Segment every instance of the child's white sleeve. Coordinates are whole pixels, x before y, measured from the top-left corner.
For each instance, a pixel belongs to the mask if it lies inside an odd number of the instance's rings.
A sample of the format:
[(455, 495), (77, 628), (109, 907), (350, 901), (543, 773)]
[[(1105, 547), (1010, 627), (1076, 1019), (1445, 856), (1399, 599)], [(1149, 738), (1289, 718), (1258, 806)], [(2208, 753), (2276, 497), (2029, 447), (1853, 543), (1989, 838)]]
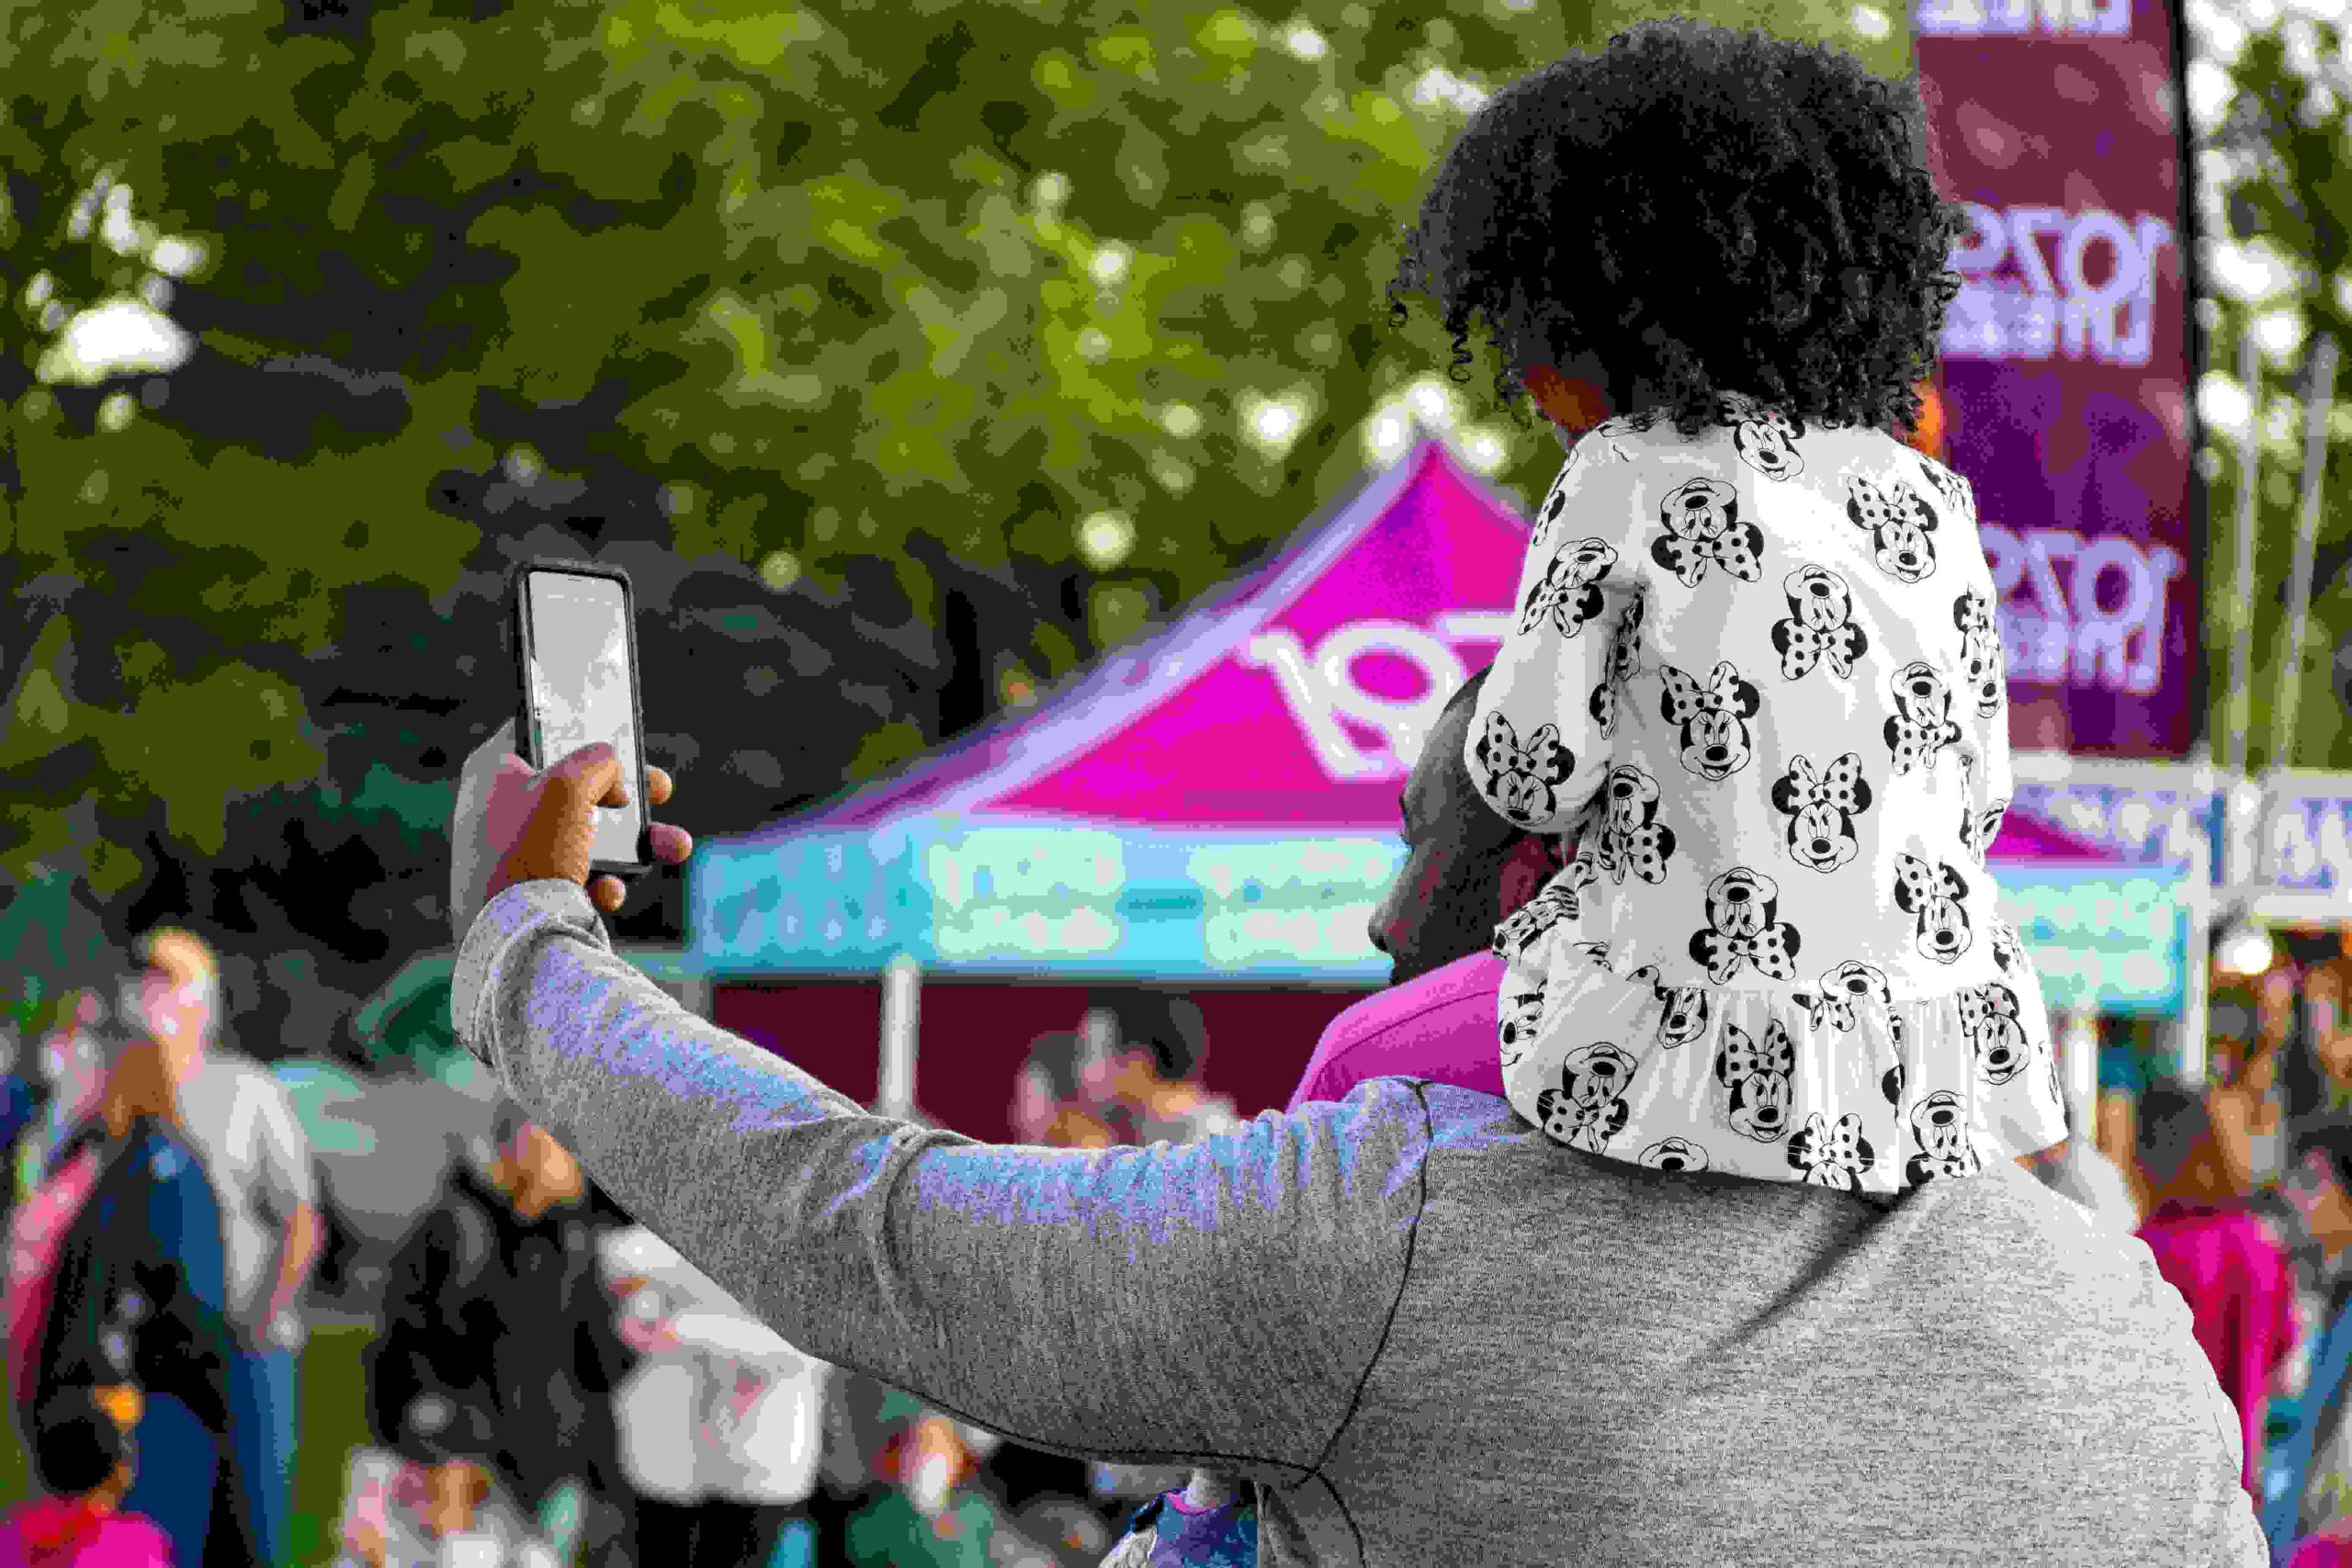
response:
[(1520, 827), (1540, 833), (1561, 833), (1574, 826), (1611, 767), (1611, 743), (1628, 697), (1613, 652), (1630, 653), (1645, 604), (1635, 549), (1641, 535), (1644, 463), (1621, 459), (1607, 446), (1574, 454), (1540, 510), (1520, 582), (1517, 618), (1508, 631), (1475, 707), (1464, 755), (1472, 779), (1488, 807)]

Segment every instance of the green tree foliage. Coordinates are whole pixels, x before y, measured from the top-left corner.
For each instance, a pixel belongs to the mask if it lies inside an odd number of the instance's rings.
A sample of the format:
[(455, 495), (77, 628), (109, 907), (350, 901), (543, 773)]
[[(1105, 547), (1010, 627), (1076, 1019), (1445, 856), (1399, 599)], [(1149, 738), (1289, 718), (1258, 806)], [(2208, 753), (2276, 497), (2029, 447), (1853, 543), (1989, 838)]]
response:
[[(0, 630), (0, 863), (73, 875), (126, 928), (184, 914), (254, 953), (316, 948), (322, 977), (357, 990), (442, 931), (443, 824), (458, 760), (512, 702), (497, 594), (506, 563), (535, 553), (598, 557), (638, 575), (650, 750), (679, 766), (684, 817), (706, 834), (742, 830), (917, 751), (1168, 613), (1272, 545), (1359, 471), (1365, 416), (1446, 359), (1430, 322), (1394, 334), (1380, 295), (1422, 180), (1476, 92), (1634, 20), (1634, 6), (1318, 0), (1264, 13), (1217, 2), (832, 0), (808, 6), (217, 0), (199, 6), (0, 5), (6, 227), (0, 256), (17, 339), (0, 373), (12, 417), (0, 473), (9, 597), (30, 611)], [(185, 364), (73, 374), (74, 310), (137, 299), (191, 336)], [(1843, 0), (1711, 0), (1711, 18), (1840, 42), (1891, 74), (1907, 68), (1903, 34), (1857, 35)], [(1466, 406), (1501, 437), (1504, 483), (1539, 491), (1557, 459), (1548, 439), (1485, 410), (1475, 381)], [(1078, 541), (1105, 513), (1132, 545), (1090, 560)], [(1251, 438), (1266, 399), (1297, 411), (1281, 443)], [(640, 935), (679, 917), (674, 889)]]
[[(2251, 598), (2250, 766), (2352, 767), (2352, 164), (2346, 159), (2352, 81), (2342, 28), (2331, 22), (2274, 17), (2263, 30), (2251, 32), (2229, 71), (2232, 90), (2218, 126), (2208, 138), (2230, 241), (2256, 243), (2286, 266), (2285, 287), (2247, 299), (2227, 287), (2213, 289), (2209, 367), (2234, 382), (2241, 338), (2266, 317), (2299, 324), (2301, 339), (2279, 356), (2261, 355), (2253, 401), (2259, 444), (2255, 479), (2255, 591)], [(2334, 333), (2340, 355), (2321, 485), (2319, 547), (2291, 750), (2277, 755), (2270, 744), (2271, 718), (2288, 645), (2287, 601), (2301, 503), (2311, 350), (2321, 333)], [(2213, 660), (2215, 752), (2226, 756), (2230, 720), (2227, 687), (2234, 597), (2234, 530), (2243, 486), (2240, 446), (2233, 434), (2212, 430), (2201, 468), (2211, 481), (2207, 649)]]

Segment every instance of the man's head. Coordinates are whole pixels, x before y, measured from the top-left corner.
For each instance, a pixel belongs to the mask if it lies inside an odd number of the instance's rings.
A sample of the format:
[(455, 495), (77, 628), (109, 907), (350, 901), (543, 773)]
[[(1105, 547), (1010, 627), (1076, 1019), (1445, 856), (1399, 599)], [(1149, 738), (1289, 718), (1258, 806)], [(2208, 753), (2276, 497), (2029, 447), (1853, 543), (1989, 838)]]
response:
[(176, 1073), (183, 1077), (201, 1064), (218, 1021), (220, 988), (218, 963), (209, 945), (192, 933), (174, 927), (152, 931), (138, 945), (142, 966), (138, 984), (138, 1008), (134, 1015), (149, 1036), (164, 1047)]
[(2222, 1196), (2222, 1174), (2215, 1144), (2215, 1130), (2204, 1096), (2190, 1084), (2164, 1080), (2151, 1085), (2141, 1097), (2138, 1109), (2137, 1152), (2155, 1199), (2209, 1199)]
[(1400, 984), (1489, 946), (1496, 925), (1539, 893), (1556, 867), (1557, 859), (1548, 842), (1510, 824), (1485, 804), (1469, 774), (1465, 753), (1476, 700), (1487, 676), (1481, 670), (1449, 701), (1432, 726), (1401, 796), (1402, 829), (1408, 858), (1370, 921), (1371, 941), (1393, 960), (1391, 984)]

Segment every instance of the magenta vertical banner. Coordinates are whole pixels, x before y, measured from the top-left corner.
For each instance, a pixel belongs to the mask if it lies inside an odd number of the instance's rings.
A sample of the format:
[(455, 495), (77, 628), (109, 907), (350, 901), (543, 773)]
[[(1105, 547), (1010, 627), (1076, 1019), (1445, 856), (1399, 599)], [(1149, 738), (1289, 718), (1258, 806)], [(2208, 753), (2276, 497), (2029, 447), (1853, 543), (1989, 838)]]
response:
[(1967, 206), (1973, 229), (1951, 260), (1965, 282), (1947, 318), (1941, 358), (1951, 462), (1972, 480), (1997, 588), (2017, 747), (2125, 757), (2184, 756), (2198, 732), (2201, 551), (2193, 536), (2186, 195), (2171, 8), (2161, 0), (1918, 0), (1912, 21), (1935, 175), (1947, 198)]

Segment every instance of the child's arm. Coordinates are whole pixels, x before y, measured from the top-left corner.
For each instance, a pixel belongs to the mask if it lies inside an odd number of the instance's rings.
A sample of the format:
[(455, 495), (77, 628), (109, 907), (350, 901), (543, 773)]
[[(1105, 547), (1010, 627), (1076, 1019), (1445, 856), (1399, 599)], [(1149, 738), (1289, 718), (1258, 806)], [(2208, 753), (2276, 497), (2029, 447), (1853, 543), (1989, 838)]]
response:
[(1553, 834), (1572, 830), (1611, 766), (1611, 736), (1632, 720), (1630, 685), (1645, 602), (1636, 552), (1644, 537), (1650, 465), (1593, 447), (1597, 434), (1579, 445), (1540, 510), (1521, 579), (1515, 622), (1507, 633), (1476, 703), (1464, 755), (1472, 779), (1487, 806), (1521, 828)]

